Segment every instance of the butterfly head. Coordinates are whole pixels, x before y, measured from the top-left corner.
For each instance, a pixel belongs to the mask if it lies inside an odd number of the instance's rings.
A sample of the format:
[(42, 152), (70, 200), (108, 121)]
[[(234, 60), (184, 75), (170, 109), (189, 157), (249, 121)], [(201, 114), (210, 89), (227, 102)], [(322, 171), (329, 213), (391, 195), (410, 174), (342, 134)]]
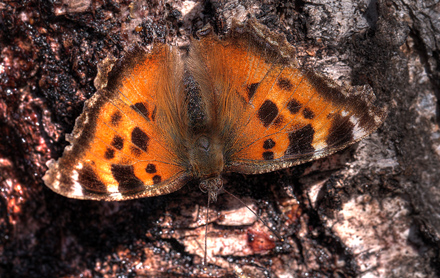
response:
[(200, 186), (202, 190), (207, 192), (212, 196), (211, 192), (218, 191), (221, 186), (221, 174), (224, 168), (224, 161), (223, 148), (218, 137), (211, 134), (203, 134), (196, 137), (189, 151), (189, 169), (193, 177), (202, 180)]
[(224, 164), (224, 160), (222, 144), (220, 144), (218, 137), (204, 134), (203, 134), (196, 137), (189, 151), (189, 159), (190, 171), (195, 178), (206, 179), (218, 176), (223, 172)]

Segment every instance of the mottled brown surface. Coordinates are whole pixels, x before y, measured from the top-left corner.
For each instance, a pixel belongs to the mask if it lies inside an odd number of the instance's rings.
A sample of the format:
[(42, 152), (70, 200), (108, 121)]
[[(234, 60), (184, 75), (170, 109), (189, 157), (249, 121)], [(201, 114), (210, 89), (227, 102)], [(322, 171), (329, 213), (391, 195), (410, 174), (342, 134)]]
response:
[(162, 6), (160, 2), (143, 5), (129, 1), (61, 1), (0, 2), (0, 277), (157, 277), (204, 276), (202, 266), (206, 197), (194, 183), (171, 195), (124, 202), (100, 202), (71, 200), (55, 194), (45, 187), (41, 179), (46, 169), (45, 162), (51, 158), (58, 158), (66, 144), (63, 134), (72, 132), (75, 118), (81, 113), (83, 104), (95, 91), (93, 84), (99, 62), (110, 54), (117, 57), (135, 41), (147, 46), (155, 39), (185, 46), (188, 36), (209, 22), (219, 33), (226, 31), (232, 18), (244, 19), (248, 13), (272, 29), (283, 32), (303, 58), (310, 54), (309, 65), (340, 81), (351, 81), (356, 85), (370, 84), (382, 104), (390, 105), (390, 113), (384, 125), (375, 134), (352, 149), (315, 163), (269, 174), (254, 176), (231, 175), (226, 177), (226, 188), (259, 212), (264, 220), (276, 228), (285, 242), (275, 241), (275, 249), (267, 240), (267, 230), (227, 194), (220, 195), (217, 203), (211, 205), (208, 248), (209, 273), (216, 277), (234, 277), (241, 273), (250, 277), (365, 277), (439, 277), (439, 270), (440, 134), (438, 127), (439, 57), (439, 4), (413, 1), (405, 5), (398, 1), (373, 1), (367, 5), (324, 1), (286, 3), (276, 0), (264, 5), (257, 1), (209, 1), (202, 3), (174, 1)]

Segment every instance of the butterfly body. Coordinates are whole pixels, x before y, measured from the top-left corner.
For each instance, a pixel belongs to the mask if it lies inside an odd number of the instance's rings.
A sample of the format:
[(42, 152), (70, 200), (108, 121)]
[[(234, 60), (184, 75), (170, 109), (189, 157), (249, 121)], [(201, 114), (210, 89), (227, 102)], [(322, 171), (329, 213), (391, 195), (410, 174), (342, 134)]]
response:
[(200, 188), (208, 192), (211, 199), (215, 200), (217, 192), (222, 185), (221, 174), (228, 172), (256, 174), (285, 168), (326, 156), (360, 140), (374, 131), (384, 121), (386, 109), (374, 106), (372, 93), (367, 88), (341, 87), (319, 75), (298, 66), (293, 49), (282, 36), (272, 33), (252, 19), (245, 25), (235, 23), (228, 34), (220, 39), (209, 26), (198, 32), (198, 38), (192, 38), (188, 52), (183, 53), (164, 44), (155, 44), (150, 52), (135, 46), (114, 65), (105, 84), (85, 105), (84, 111), (77, 120), (73, 133), (66, 139), (71, 143), (59, 160), (49, 162), (49, 169), (44, 178), (46, 185), (56, 192), (71, 198), (102, 200), (122, 200), (166, 194), (179, 189), (191, 179), (200, 180)]

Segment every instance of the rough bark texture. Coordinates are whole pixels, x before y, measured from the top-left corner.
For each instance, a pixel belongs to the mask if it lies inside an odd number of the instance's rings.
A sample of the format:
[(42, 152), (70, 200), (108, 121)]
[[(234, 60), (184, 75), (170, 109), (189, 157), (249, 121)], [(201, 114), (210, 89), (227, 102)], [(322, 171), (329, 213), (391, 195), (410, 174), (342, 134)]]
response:
[[(440, 277), (440, 184), (440, 132), (439, 128), (440, 50), (440, 5), (438, 1), (405, 0), (374, 1), (245, 1), (171, 1), (161, 2), (80, 0), (0, 2), (0, 277), (7, 277), (296, 277)], [(174, 44), (186, 44), (189, 36), (207, 23), (211, 23), (220, 34), (226, 32), (232, 19), (244, 20), (250, 14), (273, 30), (283, 33), (303, 57), (308, 57), (313, 67), (337, 80), (357, 85), (370, 84), (382, 104), (389, 106), (389, 115), (383, 126), (374, 134), (354, 147), (325, 159), (295, 168), (257, 176), (229, 175), (226, 188), (256, 210), (269, 225), (274, 227), (284, 240), (273, 239), (267, 228), (229, 195), (223, 193), (211, 207), (208, 243), (208, 270), (202, 268), (206, 197), (194, 183), (171, 195), (124, 202), (98, 202), (71, 200), (55, 194), (45, 187), (41, 179), (46, 169), (45, 162), (51, 158), (58, 158), (66, 144), (63, 134), (72, 132), (75, 118), (81, 113), (83, 104), (95, 91), (93, 84), (99, 62), (110, 54), (117, 57), (133, 43), (149, 44), (156, 39)]]

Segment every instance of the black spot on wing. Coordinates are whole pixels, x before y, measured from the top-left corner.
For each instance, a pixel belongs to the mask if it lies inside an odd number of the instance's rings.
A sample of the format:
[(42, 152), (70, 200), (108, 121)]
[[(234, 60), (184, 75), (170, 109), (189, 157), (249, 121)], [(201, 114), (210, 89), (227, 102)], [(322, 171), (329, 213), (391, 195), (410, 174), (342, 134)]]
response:
[(105, 154), (104, 153), (105, 159), (109, 160), (114, 158), (115, 154), (115, 153), (114, 149), (110, 148), (107, 148)]
[(149, 112), (145, 105), (142, 103), (140, 102), (130, 106), (132, 109), (142, 116), (147, 120), (151, 120), (149, 118)]
[(157, 112), (157, 107), (155, 106), (153, 111), (151, 115), (151, 120), (154, 121), (155, 121)]
[(289, 145), (285, 153), (286, 156), (304, 154), (308, 154), (311, 156), (313, 156), (314, 149), (312, 145), (314, 134), (315, 132), (312, 126), (310, 124), (305, 126), (298, 130), (294, 131), (289, 134)]
[(122, 150), (124, 143), (124, 139), (121, 137), (117, 135), (115, 135), (111, 143), (112, 146), (119, 150)]
[(266, 160), (273, 160), (274, 158), (274, 153), (271, 151), (267, 151), (263, 153), (263, 159)]
[(145, 169), (146, 172), (149, 173), (155, 173), (157, 172), (156, 167), (154, 164), (148, 164), (146, 168)]
[(263, 148), (267, 150), (267, 149), (271, 149), (272, 148), (275, 146), (275, 142), (271, 139), (266, 139), (268, 140), (265, 140), (263, 144)]
[(143, 132), (140, 128), (136, 127), (132, 130), (131, 139), (132, 143), (145, 152), (147, 152), (148, 147), (148, 143), (150, 139), (147, 134)]
[(107, 192), (107, 189), (105, 185), (99, 178), (94, 171), (92, 167), (88, 164), (84, 164), (82, 169), (78, 171), (78, 181), (81, 185), (81, 186), (90, 191), (97, 192)]
[(160, 175), (155, 175), (153, 178), (153, 183), (156, 184), (160, 183), (161, 181), (162, 180)]
[(261, 106), (258, 111), (258, 117), (262, 123), (265, 127), (269, 126), (276, 117), (277, 117), (278, 113), (278, 108), (275, 103), (269, 100), (266, 100)]
[(280, 114), (273, 122), (273, 126), (277, 128), (280, 127), (281, 127), (281, 126), (284, 122), (284, 117)]
[(354, 123), (350, 122), (349, 117), (344, 117), (338, 114), (335, 114), (332, 120), (332, 124), (330, 128), (328, 138), (327, 136), (326, 143), (330, 146), (343, 145), (353, 140), (353, 135)]
[(118, 126), (120, 121), (122, 117), (122, 113), (121, 115), (120, 111), (116, 111), (116, 112), (112, 114), (111, 119), (111, 124), (116, 127)]
[(287, 108), (291, 114), (295, 114), (299, 112), (302, 106), (297, 100), (293, 99), (292, 99), (288, 102), (287, 107)]
[(303, 114), (304, 118), (308, 119), (312, 119), (316, 116), (315, 115), (313, 111), (306, 107), (305, 109), (304, 107)]
[(138, 148), (134, 146), (130, 146), (131, 153), (136, 157), (139, 157), (142, 153), (142, 151)]
[(137, 189), (143, 186), (143, 182), (135, 176), (134, 171), (134, 167), (131, 165), (124, 165), (112, 164), (111, 167), (111, 171), (114, 178), (118, 183), (119, 185), (117, 190), (121, 193), (132, 191)]
[(285, 78), (280, 78), (277, 80), (277, 84), (279, 88), (286, 91), (290, 91), (293, 87), (293, 86), (290, 80), (289, 80)]
[(254, 84), (250, 84), (247, 89), (248, 89), (248, 99), (251, 100), (253, 96), (256, 92), (257, 89), (259, 85), (259, 83), (252, 83)]

